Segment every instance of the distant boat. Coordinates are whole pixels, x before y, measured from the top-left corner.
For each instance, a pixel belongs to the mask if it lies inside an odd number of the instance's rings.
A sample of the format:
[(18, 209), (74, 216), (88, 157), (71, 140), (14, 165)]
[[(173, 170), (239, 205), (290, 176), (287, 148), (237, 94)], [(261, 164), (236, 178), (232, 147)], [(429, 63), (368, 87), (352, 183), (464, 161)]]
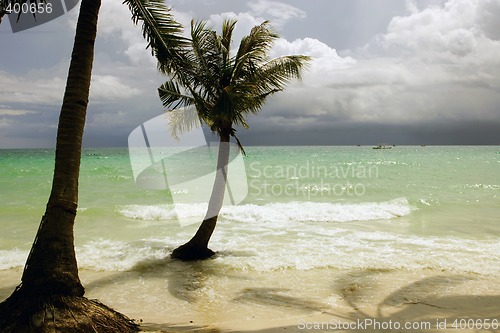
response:
[(391, 145), (384, 144), (380, 144), (377, 146), (371, 148), (376, 149), (392, 149), (393, 146)]

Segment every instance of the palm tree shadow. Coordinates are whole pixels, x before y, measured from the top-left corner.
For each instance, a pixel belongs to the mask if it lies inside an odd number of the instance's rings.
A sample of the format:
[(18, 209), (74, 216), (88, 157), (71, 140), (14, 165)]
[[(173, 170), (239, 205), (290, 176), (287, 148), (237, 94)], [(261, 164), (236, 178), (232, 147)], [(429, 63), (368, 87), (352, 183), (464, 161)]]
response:
[(187, 262), (169, 258), (169, 256), (159, 259), (144, 260), (138, 263), (128, 271), (117, 273), (107, 277), (86, 284), (85, 287), (89, 292), (96, 288), (101, 288), (109, 285), (120, 284), (132, 281), (137, 281), (141, 279), (150, 280), (159, 279), (167, 281), (167, 291), (174, 297), (180, 300), (192, 303), (197, 301), (204, 296), (203, 290), (208, 286), (207, 281), (216, 278), (226, 278), (246, 280), (247, 277), (232, 270), (230, 266), (215, 260), (220, 256), (246, 256), (249, 254), (237, 252), (233, 253), (220, 253), (208, 260), (192, 261)]
[[(332, 292), (336, 297), (340, 297), (345, 304), (343, 310), (335, 310), (334, 306), (317, 300), (293, 296), (288, 288), (244, 288), (237, 294), (233, 301), (254, 304), (261, 306), (293, 310), (309, 315), (326, 315), (348, 322), (369, 319), (380, 322), (396, 321), (403, 322), (425, 321), (434, 324), (437, 318), (447, 319), (450, 324), (455, 318), (496, 318), (500, 305), (500, 295), (460, 295), (462, 284), (481, 278), (470, 275), (436, 275), (419, 279), (395, 288), (391, 291), (391, 285), (386, 282), (392, 280), (391, 274), (395, 271), (386, 270), (368, 269), (348, 272), (333, 279)], [(86, 285), (89, 290), (111, 284), (119, 284), (142, 279), (149, 280), (159, 279), (167, 281), (165, 285), (170, 295), (185, 302), (194, 303), (207, 298), (205, 287), (212, 287), (213, 281), (220, 279), (230, 279), (251, 280), (253, 277), (239, 273), (221, 261), (214, 259), (202, 261), (184, 262), (167, 258), (143, 261), (134, 266), (130, 271), (119, 273), (109, 277), (95, 281)], [(181, 326), (148, 323), (144, 330), (154, 331), (155, 326), (170, 331), (182, 331), (195, 329), (190, 326)], [(250, 255), (245, 253), (227, 252), (218, 255), (227, 257)], [(195, 327), (202, 332), (218, 332), (213, 327)], [(298, 328), (290, 326), (285, 328), (293, 331)], [(353, 329), (345, 332), (359, 332)]]
[[(322, 314), (348, 321), (366, 317), (366, 314), (359, 310), (358, 299), (369, 294), (369, 291), (374, 287), (369, 284), (372, 282), (371, 275), (380, 273), (385, 271), (372, 270), (355, 273), (351, 272), (346, 277), (342, 276), (337, 283), (338, 286), (334, 293), (347, 301), (347, 302), (354, 311), (347, 313), (344, 311), (335, 311), (332, 305), (309, 299), (285, 295), (292, 289), (284, 288), (244, 288), (234, 300), (238, 302), (254, 303), (263, 306), (268, 306), (295, 310), (312, 315), (317, 314)], [(355, 276), (356, 280), (352, 280), (353, 276)], [(351, 281), (351, 283), (346, 283), (346, 281)]]
[[(437, 315), (441, 317), (446, 317), (450, 319), (449, 321), (462, 318), (489, 318), (494, 319), (498, 317), (500, 306), (500, 295), (457, 295), (455, 296), (446, 296), (430, 297), (422, 301), (407, 304), (413, 304), (422, 305), (419, 310), (419, 316), (423, 318), (435, 319)], [(408, 307), (404, 307), (393, 315), (404, 318), (411, 318), (415, 311), (411, 311)], [(451, 303), (455, 306), (450, 306)]]
[[(418, 321), (433, 324), (432, 328), (435, 328), (436, 319), (440, 318), (442, 323), (445, 318), (448, 325), (458, 318), (497, 318), (500, 305), (500, 295), (448, 295), (449, 292), (455, 290), (468, 281), (475, 280), (475, 278), (467, 275), (441, 275), (423, 278), (402, 287), (392, 292), (381, 301), (376, 303), (376, 315), (371, 315), (362, 309), (367, 302), (376, 299), (373, 295), (376, 291), (385, 287), (378, 277), (390, 271), (381, 270), (365, 270), (361, 271), (350, 272), (337, 279), (333, 288), (334, 292), (340, 295), (353, 310), (351, 320), (362, 319), (369, 319), (379, 322), (386, 322), (390, 320), (402, 322), (414, 322)], [(355, 332), (358, 330), (351, 330), (346, 332)], [(390, 314), (384, 314), (385, 310)]]
[(147, 278), (150, 277), (161, 277), (168, 281), (168, 292), (177, 299), (192, 303), (197, 301), (201, 295), (201, 291), (205, 288), (207, 281), (218, 274), (216, 270), (210, 265), (203, 261), (193, 262), (184, 262), (167, 258), (166, 259), (139, 263), (131, 271), (140, 273)]
[(375, 269), (366, 269), (368, 270), (356, 271), (351, 271), (337, 278), (333, 289), (335, 294), (340, 296), (340, 298), (346, 302), (352, 309), (362, 314), (365, 314), (359, 309), (363, 307), (363, 303), (367, 300), (373, 301), (373, 296), (377, 290), (381, 288), (380, 284), (378, 281), (378, 277), (388, 272), (387, 270)]
[(244, 288), (234, 300), (238, 302), (256, 303), (262, 305), (299, 309), (306, 312), (314, 312), (327, 313), (328, 309), (328, 306), (319, 302), (304, 299), (290, 296), (283, 294), (291, 290), (286, 288)]
[(424, 278), (401, 288), (391, 293), (379, 304), (379, 308), (401, 306), (405, 304), (412, 304), (425, 302), (434, 298), (437, 293), (441, 294), (451, 287), (457, 286), (466, 282), (471, 279), (464, 275), (454, 275), (452, 276), (437, 276)]

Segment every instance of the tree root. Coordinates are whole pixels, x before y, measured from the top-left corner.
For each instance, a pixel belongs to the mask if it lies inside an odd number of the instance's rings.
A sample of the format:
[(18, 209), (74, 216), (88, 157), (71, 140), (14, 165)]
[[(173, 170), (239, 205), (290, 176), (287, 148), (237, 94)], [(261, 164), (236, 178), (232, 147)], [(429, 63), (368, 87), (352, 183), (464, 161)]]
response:
[(91, 300), (83, 297), (69, 296), (35, 297), (27, 297), (17, 289), (9, 298), (0, 304), (0, 332), (5, 333), (124, 333), (139, 332), (139, 325), (132, 320), (96, 300)]

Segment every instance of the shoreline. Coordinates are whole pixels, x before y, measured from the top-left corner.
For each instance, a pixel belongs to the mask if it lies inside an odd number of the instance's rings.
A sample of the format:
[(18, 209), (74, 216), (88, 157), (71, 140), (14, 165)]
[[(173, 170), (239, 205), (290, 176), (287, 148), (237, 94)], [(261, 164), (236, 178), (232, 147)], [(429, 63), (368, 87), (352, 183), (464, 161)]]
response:
[[(417, 271), (391, 270), (339, 270), (327, 268), (300, 271), (292, 269), (260, 272), (228, 269), (221, 271), (210, 270), (210, 263), (170, 263), (167, 271), (160, 262), (125, 272), (99, 272), (81, 269), (80, 277), (86, 289), (86, 297), (97, 299), (140, 323), (144, 332), (274, 332), (279, 331), (296, 332), (317, 331), (368, 332), (373, 331), (402, 332), (405, 325), (416, 325), (420, 328), (413, 331), (440, 332), (479, 332), (479, 326), (472, 327), (466, 320), (473, 319), (477, 325), (500, 320), (500, 287), (495, 276), (429, 270)], [(22, 273), (22, 268), (0, 271), (0, 301), (4, 300), (14, 289)], [(463, 326), (455, 329), (454, 324)]]

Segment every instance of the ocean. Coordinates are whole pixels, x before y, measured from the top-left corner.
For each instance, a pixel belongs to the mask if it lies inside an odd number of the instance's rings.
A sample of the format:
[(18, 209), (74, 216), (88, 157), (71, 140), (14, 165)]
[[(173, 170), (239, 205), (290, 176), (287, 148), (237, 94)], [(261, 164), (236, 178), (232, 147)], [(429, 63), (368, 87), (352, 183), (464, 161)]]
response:
[[(200, 280), (200, 273), (218, 277), (245, 276), (238, 284), (248, 280), (248, 274), (256, 276), (287, 274), (289, 286), (303, 291), (306, 285), (320, 285), (328, 272), (403, 272), (407, 274), (425, 271), (493, 277), (500, 275), (500, 146), (399, 146), (380, 150), (367, 146), (315, 147), (247, 147), (242, 168), (228, 170), (241, 179), (231, 182), (232, 195), (243, 197), (237, 205), (224, 206), (209, 247), (219, 253), (214, 259), (187, 269)], [(179, 200), (179, 193), (188, 198), (195, 194), (178, 181), (175, 191), (139, 183), (127, 148), (97, 148), (83, 150), (81, 170), (79, 205), (75, 228), (75, 239), (78, 264), (84, 274), (136, 272), (135, 282), (157, 281), (163, 274), (167, 280), (175, 270), (182, 275), (187, 266), (170, 262), (169, 253), (193, 235), (201, 219), (182, 224), (182, 218), (203, 214), (206, 204)], [(46, 204), (51, 184), (54, 150), (0, 150), (0, 272), (10, 271), (20, 275)], [(189, 303), (188, 292), (198, 287), (180, 283), (175, 293)], [(177, 162), (187, 174), (192, 166), (189, 159)], [(265, 284), (269, 287), (282, 282), (267, 278)], [(116, 291), (115, 297), (121, 297), (123, 291)], [(202, 273), (195, 271), (194, 267), (202, 267)], [(196, 167), (204, 161), (192, 161)]]
[[(500, 150), (498, 146), (395, 147), (385, 150), (376, 150), (366, 147), (249, 147), (244, 158), (249, 195), (238, 205), (224, 207), (210, 246), (221, 254), (217, 259), (240, 269), (271, 270), (289, 267), (302, 270), (320, 267), (405, 269), (412, 270), (426, 268), (492, 274), (500, 274)], [(127, 270), (144, 260), (165, 258), (173, 248), (191, 238), (197, 224), (181, 225), (177, 220), (171, 193), (163, 189), (148, 189), (137, 185), (134, 179), (128, 150), (124, 148), (84, 149), (81, 168), (80, 199), (75, 231), (78, 260), (81, 268), (117, 271)], [(19, 267), (23, 265), (45, 206), (50, 189), (54, 154), (53, 150), (1, 150), (0, 155), (0, 229), (0, 269)], [(204, 211), (204, 206), (199, 203), (185, 204), (187, 211)], [(230, 253), (245, 253), (244, 258)]]

